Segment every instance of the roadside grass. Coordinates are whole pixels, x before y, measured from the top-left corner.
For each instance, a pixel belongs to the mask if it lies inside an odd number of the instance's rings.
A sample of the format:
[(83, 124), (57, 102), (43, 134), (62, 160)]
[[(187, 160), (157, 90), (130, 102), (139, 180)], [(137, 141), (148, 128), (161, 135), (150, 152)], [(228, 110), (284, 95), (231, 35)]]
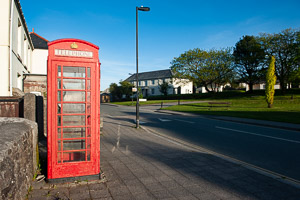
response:
[(245, 97), (228, 99), (212, 100), (210, 102), (225, 102), (232, 103), (229, 105), (215, 104), (211, 105), (206, 102), (200, 103), (195, 103), (182, 105), (178, 105), (162, 108), (165, 110), (169, 110), (183, 112), (188, 112), (200, 114), (211, 115), (216, 115), (236, 117), (256, 119), (273, 121), (300, 124), (300, 95), (294, 95), (292, 100), (290, 96), (275, 96), (274, 103), (272, 108), (267, 108), (267, 104), (263, 96)]
[[(178, 100), (150, 100), (148, 101), (140, 101), (140, 105), (145, 105), (160, 104), (163, 102), (163, 103), (178, 102)], [(136, 105), (136, 101), (125, 101), (123, 102), (110, 102), (113, 104), (128, 106), (134, 106)], [(191, 99), (189, 100), (180, 100), (180, 102), (185, 101), (194, 101)], [(199, 101), (199, 100), (200, 99), (196, 100)]]

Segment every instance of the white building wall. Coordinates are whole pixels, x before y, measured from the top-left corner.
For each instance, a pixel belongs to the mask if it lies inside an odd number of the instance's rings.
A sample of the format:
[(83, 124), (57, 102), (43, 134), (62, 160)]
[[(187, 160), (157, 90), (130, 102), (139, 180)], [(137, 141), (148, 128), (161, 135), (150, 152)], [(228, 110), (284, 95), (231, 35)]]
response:
[(9, 81), (9, 77), (10, 75), (8, 67), (9, 65), (9, 48), (6, 46), (1, 46), (0, 44), (0, 72), (1, 76), (0, 81), (0, 96), (9, 96), (10, 94)]
[[(0, 34), (0, 71), (1, 75), (0, 84), (0, 96), (12, 96), (12, 87), (18, 88), (22, 91), (22, 83), (23, 73), (29, 73), (31, 66), (31, 54), (32, 50), (31, 41), (26, 28), (26, 25), (22, 23), (22, 17), (18, 10), (14, 0), (10, 1), (8, 0), (2, 0), (0, 3), (0, 25), (1, 29)], [(11, 15), (11, 11), (13, 12), (11, 23), (10, 22)], [(11, 1), (14, 9), (11, 10)]]
[[(266, 84), (264, 83), (260, 84), (254, 84), (253, 86), (253, 90), (264, 90), (266, 88)], [(280, 89), (280, 85), (281, 84), (277, 83), (274, 85), (274, 89)], [(249, 85), (248, 84), (244, 84), (247, 92), (248, 90), (249, 92)]]
[[(212, 90), (211, 86), (208, 86), (208, 89), (212, 91), (214, 89), (215, 92), (223, 92), (224, 88), (224, 86), (220, 86), (216, 88), (213, 88)], [(206, 87), (201, 87), (197, 88), (197, 91), (200, 93), (208, 93), (208, 91), (204, 88)]]
[(32, 53), (32, 69), (31, 73), (36, 74), (47, 74), (47, 65), (48, 49), (34, 49), (34, 51)]
[(10, 1), (0, 1), (0, 25), (1, 29), (0, 34), (0, 72), (1, 76), (0, 81), (0, 96), (9, 96), (10, 92), (9, 91), (9, 76), (10, 76), (8, 67), (9, 65), (9, 36), (10, 32), (9, 27), (10, 27), (9, 23), (10, 13)]
[[(178, 94), (178, 87), (181, 87), (181, 94), (192, 94), (193, 92), (193, 83), (190, 81), (186, 79), (173, 79), (171, 82), (171, 78), (168, 78), (164, 79), (160, 79), (142, 80), (140, 82), (139, 87), (141, 87), (141, 89), (144, 89), (143, 95), (145, 96), (145, 91), (147, 88), (148, 96), (153, 96), (162, 95), (162, 94), (159, 90), (159, 85), (163, 83), (164, 81), (169, 83), (170, 88), (168, 90), (168, 94), (173, 94), (174, 92), (174, 87), (175, 89), (175, 94)], [(131, 83), (135, 86), (136, 86), (136, 81), (132, 81)], [(152, 90), (154, 90), (154, 93), (152, 93)], [(154, 84), (153, 85), (153, 80), (154, 80)], [(146, 84), (147, 81), (147, 86)]]
[(187, 79), (173, 79), (173, 87), (175, 88), (175, 92), (177, 95), (179, 86), (181, 89), (180, 93), (183, 94), (192, 94), (193, 92), (193, 82), (192, 82)]

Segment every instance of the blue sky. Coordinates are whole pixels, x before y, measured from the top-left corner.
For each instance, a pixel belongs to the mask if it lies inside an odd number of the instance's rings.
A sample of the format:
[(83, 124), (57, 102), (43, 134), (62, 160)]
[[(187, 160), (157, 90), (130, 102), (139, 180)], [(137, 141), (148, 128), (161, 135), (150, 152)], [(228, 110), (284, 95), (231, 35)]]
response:
[(112, 81), (116, 83), (127, 78), (129, 73), (135, 73), (136, 69), (135, 44), (135, 7), (143, 5), (151, 8), (151, 12), (139, 12), (139, 72), (168, 69), (173, 58), (190, 49), (196, 48), (207, 49), (232, 47), (244, 35), (257, 35), (262, 32), (275, 33), (287, 28), (300, 28), (300, 0), (269, 0), (237, 1), (213, 0), (209, 1), (195, 0), (87, 0), (53, 0), (49, 1), (31, 0), (20, 0), (29, 30), (35, 29), (35, 32), (50, 41), (63, 38), (76, 38), (86, 40), (100, 46), (99, 56), (101, 64), (101, 90), (106, 89)]

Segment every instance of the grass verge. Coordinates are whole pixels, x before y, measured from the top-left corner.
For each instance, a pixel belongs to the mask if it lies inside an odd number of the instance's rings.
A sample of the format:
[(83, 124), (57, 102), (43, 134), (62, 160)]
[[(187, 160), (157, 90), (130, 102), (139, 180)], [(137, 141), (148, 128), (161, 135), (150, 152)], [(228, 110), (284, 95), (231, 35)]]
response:
[[(142, 103), (140, 100), (140, 105), (148, 105), (157, 104), (161, 104), (161, 102), (166, 103), (174, 102), (178, 102), (178, 100), (151, 100), (149, 101), (144, 101), (146, 102), (142, 101)], [(113, 104), (128, 106), (136, 106), (136, 101), (126, 101), (122, 102), (110, 102)], [(180, 100), (181, 102), (184, 101), (192, 101), (190, 100)]]
[(267, 108), (267, 104), (263, 96), (248, 97), (244, 97), (231, 99), (213, 100), (215, 102), (228, 102), (232, 104), (228, 105), (217, 104), (211, 105), (207, 103), (197, 103), (181, 105), (177, 105), (168, 107), (162, 109), (168, 110), (184, 112), (188, 112), (200, 114), (211, 115), (216, 115), (236, 117), (257, 119), (281, 122), (300, 124), (300, 95), (295, 95), (292, 100), (290, 96), (276, 96), (272, 108)]

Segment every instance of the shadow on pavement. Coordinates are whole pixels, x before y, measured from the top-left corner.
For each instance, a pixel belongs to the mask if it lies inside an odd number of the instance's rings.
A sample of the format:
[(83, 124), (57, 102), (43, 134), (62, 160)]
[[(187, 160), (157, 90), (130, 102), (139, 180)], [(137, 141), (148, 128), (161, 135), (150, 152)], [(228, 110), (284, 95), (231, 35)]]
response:
[[(138, 176), (139, 173), (135, 174), (135, 170), (140, 171), (140, 175), (147, 173), (161, 182), (174, 180), (182, 186), (187, 186), (198, 185), (204, 190), (211, 192), (220, 196), (224, 195), (223, 198), (227, 198), (226, 194), (232, 193), (243, 199), (284, 199), (300, 197), (300, 191), (296, 188), (250, 170), (210, 154), (192, 151), (186, 148), (155, 136), (132, 129), (126, 130), (121, 128), (120, 144), (117, 149), (121, 152), (110, 154), (121, 160), (122, 163), (128, 166), (129, 170), (123, 173), (133, 173)], [(118, 131), (110, 129), (110, 132), (104, 134), (110, 134), (110, 137), (103, 137), (104, 143), (108, 143), (113, 147), (117, 141), (117, 139), (112, 138), (111, 131)], [(131, 135), (141, 133), (136, 137), (129, 137), (126, 133), (130, 131)], [(112, 124), (112, 122), (105, 121), (106, 124)], [(119, 171), (120, 175), (124, 172)], [(140, 134), (145, 135), (145, 138)], [(128, 148), (130, 152), (128, 155)], [(104, 157), (106, 160), (108, 157)]]

